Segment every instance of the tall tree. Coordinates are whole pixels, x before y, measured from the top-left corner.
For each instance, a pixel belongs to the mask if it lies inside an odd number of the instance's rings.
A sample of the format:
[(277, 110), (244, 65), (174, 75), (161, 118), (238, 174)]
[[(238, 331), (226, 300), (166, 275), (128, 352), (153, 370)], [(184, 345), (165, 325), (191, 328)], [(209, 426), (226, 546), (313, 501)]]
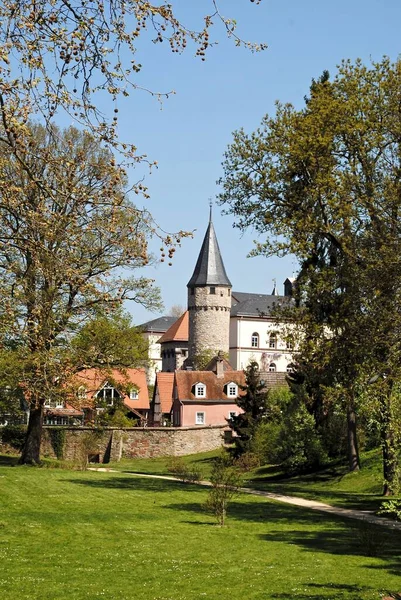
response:
[(235, 445), (234, 452), (237, 457), (252, 451), (252, 442), (257, 430), (263, 419), (267, 414), (269, 409), (267, 405), (268, 395), (265, 385), (260, 379), (259, 364), (255, 361), (251, 361), (245, 370), (245, 385), (243, 388), (244, 394), (239, 396), (237, 400), (237, 405), (244, 411), (230, 418), (229, 425), (236, 435), (234, 438)]
[(62, 131), (55, 128), (47, 130), (38, 125), (26, 129), (23, 144), (23, 165), (12, 152), (2, 154), (0, 161), (0, 178), (4, 183), (0, 206), (0, 268), (2, 276), (0, 316), (0, 341), (4, 347), (12, 339), (20, 360), (20, 383), (30, 401), (30, 414), (27, 439), (21, 462), (39, 462), (44, 403), (54, 392), (55, 381), (60, 386), (69, 369), (63, 350), (67, 332), (100, 311), (113, 310), (128, 298), (150, 307), (157, 306), (159, 301), (158, 291), (152, 287), (152, 281), (134, 273), (149, 262), (147, 243), (152, 228), (150, 220), (130, 202), (125, 192), (124, 172), (116, 166), (110, 152), (102, 148), (92, 136), (72, 128)]
[[(349, 452), (350, 467), (355, 470), (359, 466), (356, 431), (356, 417), (359, 392), (374, 374), (398, 381), (398, 366), (401, 347), (400, 328), (401, 252), (401, 112), (401, 62), (385, 59), (366, 68), (361, 62), (344, 61), (332, 82), (325, 75), (313, 83), (304, 108), (298, 111), (291, 105), (278, 103), (276, 116), (263, 118), (261, 127), (250, 136), (241, 130), (234, 133), (234, 141), (225, 155), (223, 189), (220, 199), (228, 212), (234, 215), (240, 228), (253, 227), (267, 238), (256, 247), (255, 253), (266, 255), (294, 253), (301, 264), (296, 294), (302, 309), (298, 315), (304, 329), (299, 351), (305, 356), (318, 352), (332, 371), (333, 385), (342, 397), (348, 417)], [(387, 480), (387, 490), (391, 489), (393, 475), (386, 467), (386, 452), (383, 452), (384, 468)], [(387, 386), (386, 398), (391, 398), (391, 386)]]

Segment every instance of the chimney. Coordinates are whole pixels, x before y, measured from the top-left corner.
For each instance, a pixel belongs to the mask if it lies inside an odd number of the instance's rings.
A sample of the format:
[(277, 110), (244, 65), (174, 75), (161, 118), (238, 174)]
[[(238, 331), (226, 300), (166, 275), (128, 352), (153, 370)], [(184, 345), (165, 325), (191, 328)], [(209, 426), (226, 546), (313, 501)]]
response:
[(223, 363), (224, 357), (224, 353), (221, 349), (218, 353), (217, 357), (216, 366), (216, 374), (217, 378), (223, 378), (224, 374), (224, 361)]

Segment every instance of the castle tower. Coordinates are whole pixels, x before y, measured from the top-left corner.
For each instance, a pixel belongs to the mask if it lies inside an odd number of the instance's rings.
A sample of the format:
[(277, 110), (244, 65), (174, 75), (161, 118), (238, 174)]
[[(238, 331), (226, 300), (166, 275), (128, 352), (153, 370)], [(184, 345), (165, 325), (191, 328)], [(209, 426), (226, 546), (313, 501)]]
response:
[(187, 285), (188, 289), (189, 333), (188, 363), (193, 364), (194, 358), (206, 350), (211, 350), (216, 354), (220, 351), (229, 354), (229, 333), (231, 302), (231, 283), (226, 274), (212, 221), (212, 211), (210, 207), (210, 217), (208, 226), (193, 274)]

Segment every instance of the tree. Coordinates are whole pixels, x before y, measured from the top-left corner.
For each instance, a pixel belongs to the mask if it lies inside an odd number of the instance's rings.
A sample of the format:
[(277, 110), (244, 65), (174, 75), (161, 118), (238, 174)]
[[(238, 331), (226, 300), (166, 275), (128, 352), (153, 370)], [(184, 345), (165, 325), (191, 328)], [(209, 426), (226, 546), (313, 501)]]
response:
[[(0, 267), (2, 274), (0, 321), (0, 342), (4, 348), (12, 340), (18, 356), (20, 384), (30, 402), (30, 414), (26, 444), (21, 458), (22, 462), (39, 462), (44, 402), (60, 389), (74, 367), (65, 352), (66, 335), (89, 318), (103, 311), (112, 311), (125, 300), (131, 299), (151, 308), (159, 303), (158, 291), (152, 287), (152, 281), (133, 274), (151, 260), (146, 249), (152, 226), (128, 199), (124, 189), (125, 182), (120, 169), (116, 167), (109, 151), (103, 149), (91, 135), (72, 128), (62, 131), (55, 128), (49, 131), (40, 126), (32, 126), (25, 134), (23, 164), (10, 152), (1, 156), (0, 163), (0, 179), (9, 183), (3, 190), (0, 206)], [(40, 186), (33, 182), (37, 174)]]
[[(288, 104), (278, 104), (275, 118), (265, 117), (260, 128), (250, 136), (241, 130), (234, 133), (234, 140), (225, 155), (222, 200), (227, 212), (235, 215), (239, 228), (254, 227), (259, 234), (268, 236), (255, 248), (255, 253), (266, 255), (294, 253), (301, 263), (296, 289), (296, 299), (299, 306), (298, 317), (292, 315), (303, 328), (299, 354), (307, 360), (318, 357), (332, 372), (331, 386), (343, 403), (348, 419), (349, 458), (351, 470), (359, 467), (356, 421), (360, 390), (365, 389), (374, 374), (387, 383), (381, 387), (388, 401), (392, 397), (393, 384), (399, 380), (400, 337), (401, 241), (400, 215), (401, 203), (401, 122), (399, 110), (401, 99), (401, 61), (392, 62), (386, 58), (368, 68), (357, 62), (344, 61), (332, 82), (324, 75), (312, 84), (305, 108), (298, 110)], [(395, 455), (394, 439), (389, 434), (389, 423), (383, 420), (383, 467), (388, 492), (392, 485), (393, 472), (388, 466), (387, 454)]]
[[(64, 0), (16, 0), (12, 2), (1, 1), (0, 8), (0, 115), (6, 134), (2, 141), (18, 155), (18, 139), (25, 123), (34, 116), (41, 119), (45, 126), (51, 125), (55, 117), (63, 113), (90, 130), (97, 139), (119, 150), (134, 163), (147, 160), (145, 156), (138, 155), (135, 144), (117, 138), (118, 107), (117, 99), (128, 95), (134, 90), (143, 90), (136, 80), (141, 67), (138, 57), (143, 37), (156, 44), (162, 44), (175, 53), (182, 53), (191, 41), (195, 46), (197, 56), (203, 61), (210, 44), (210, 29), (217, 23), (221, 23), (236, 45), (242, 45), (254, 51), (263, 50), (265, 45), (247, 43), (236, 34), (236, 20), (222, 16), (216, 0), (206, 0), (205, 12), (209, 10), (199, 31), (187, 27), (180, 20), (172, 4), (149, 2), (145, 0), (115, 0), (88, 2), (81, 0), (68, 1)], [(146, 90), (159, 99), (173, 93), (170, 89), (165, 93)], [(106, 112), (99, 109), (100, 99), (108, 98)]]
[(235, 441), (234, 455), (238, 457), (252, 450), (252, 442), (258, 428), (264, 418), (268, 412), (268, 393), (264, 384), (260, 380), (260, 375), (258, 363), (252, 360), (245, 370), (245, 386), (243, 386), (244, 394), (239, 396), (237, 400), (237, 405), (244, 411), (230, 418), (229, 423), (230, 428), (235, 432), (234, 443)]
[(144, 338), (138, 328), (132, 325), (130, 315), (123, 311), (120, 307), (110, 315), (106, 314), (100, 315), (85, 323), (71, 341), (72, 361), (79, 368), (97, 368), (107, 370), (115, 368), (123, 368), (146, 366), (148, 362), (148, 342)]

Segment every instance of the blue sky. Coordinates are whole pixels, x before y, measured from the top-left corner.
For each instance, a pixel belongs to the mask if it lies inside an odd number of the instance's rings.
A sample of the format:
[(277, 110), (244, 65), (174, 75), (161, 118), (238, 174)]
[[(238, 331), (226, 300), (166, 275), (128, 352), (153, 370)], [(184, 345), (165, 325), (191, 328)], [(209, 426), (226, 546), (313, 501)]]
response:
[[(137, 146), (139, 152), (158, 162), (159, 167), (149, 175), (139, 169), (130, 171), (131, 182), (145, 174), (151, 197), (146, 206), (165, 231), (194, 230), (194, 238), (185, 240), (177, 251), (171, 268), (164, 263), (145, 271), (161, 289), (166, 314), (172, 305), (186, 306), (186, 285), (192, 274), (208, 221), (209, 198), (214, 198), (218, 192), (216, 181), (222, 174), (221, 162), (233, 130), (242, 127), (249, 132), (256, 129), (265, 113), (274, 114), (274, 104), (277, 99), (301, 107), (312, 78), (317, 78), (325, 68), (333, 75), (342, 59), (380, 60), (384, 54), (396, 60), (401, 50), (401, 1), (394, 0), (262, 0), (260, 5), (244, 0), (220, 0), (221, 13), (238, 20), (238, 34), (244, 39), (267, 42), (269, 48), (260, 54), (252, 54), (225, 39), (223, 27), (215, 26), (211, 37), (219, 40), (218, 45), (209, 49), (205, 63), (194, 57), (194, 49), (190, 47), (183, 55), (171, 54), (165, 46), (143, 41), (138, 50), (138, 60), (144, 66), (137, 83), (155, 91), (176, 91), (162, 106), (146, 92), (136, 91), (127, 99), (119, 100), (120, 136)], [(282, 291), (282, 283), (297, 267), (291, 256), (285, 259), (246, 258), (255, 237), (250, 231), (243, 236), (233, 225), (231, 217), (221, 216), (219, 207), (214, 206), (214, 223), (227, 273), (235, 290), (270, 294), (274, 277)], [(173, 5), (179, 17), (191, 26), (197, 27), (203, 15), (210, 11), (210, 0), (173, 0)], [(134, 323), (138, 324), (159, 316), (129, 302), (126, 307), (132, 314)]]

